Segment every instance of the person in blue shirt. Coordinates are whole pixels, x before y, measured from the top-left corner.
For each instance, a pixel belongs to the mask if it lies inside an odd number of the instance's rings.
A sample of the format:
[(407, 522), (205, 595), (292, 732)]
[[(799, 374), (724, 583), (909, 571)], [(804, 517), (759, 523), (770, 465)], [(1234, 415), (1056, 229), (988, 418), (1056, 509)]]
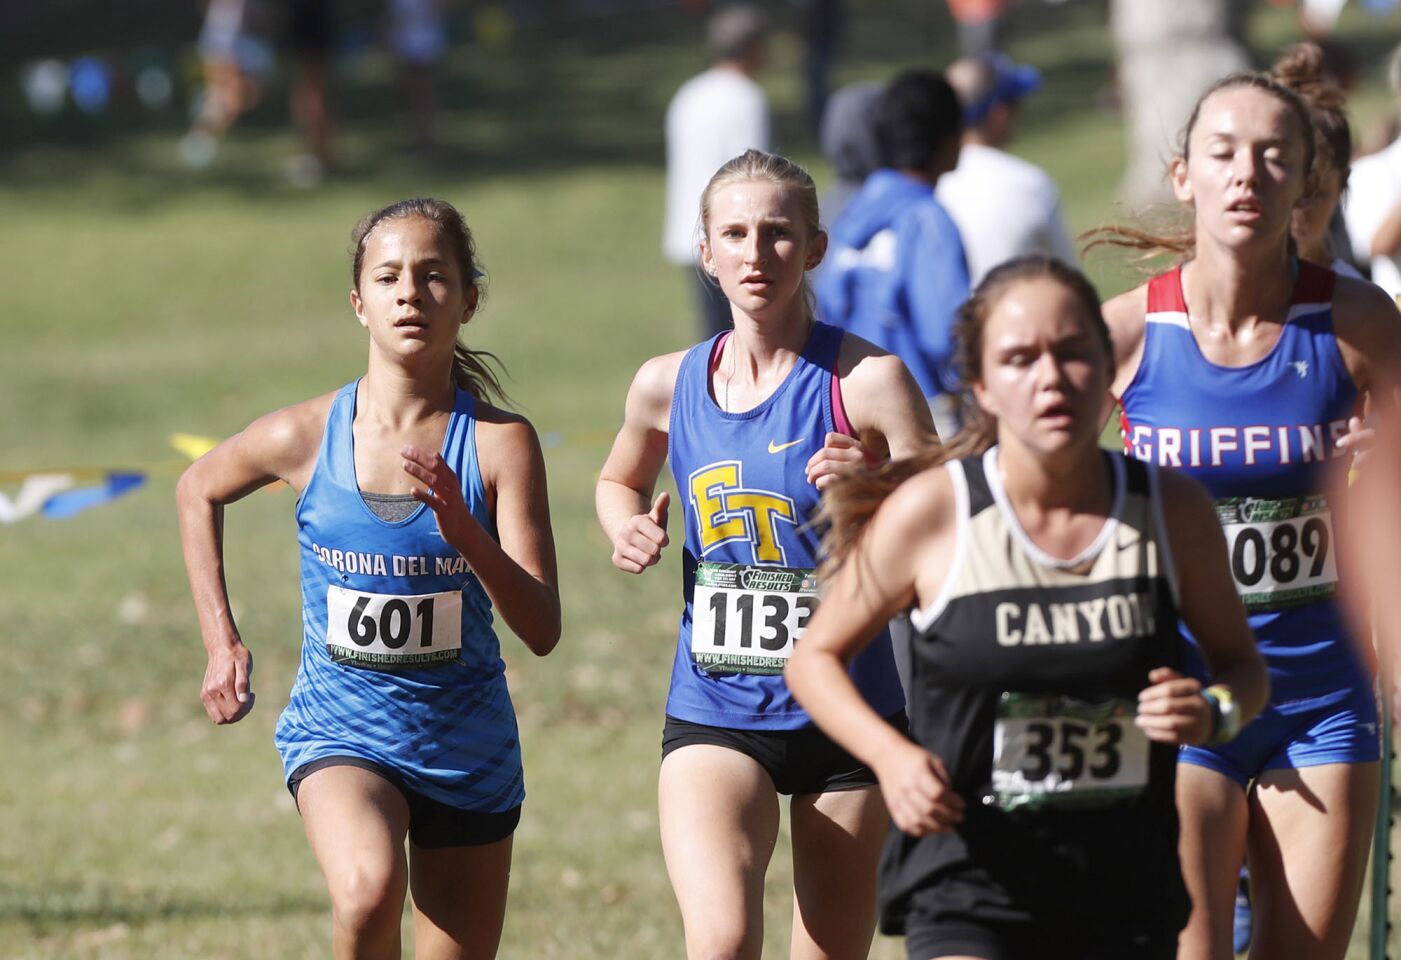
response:
[(955, 92), (939, 72), (914, 68), (900, 74), (889, 85), (876, 106), (876, 134), (883, 166), (871, 174), (832, 226), (829, 258), (816, 286), (820, 317), (900, 357), (912, 372), (929, 402), (941, 437), (956, 433), (957, 419), (951, 395), (955, 380), (950, 369), (954, 315), (971, 291), (962, 242), (954, 222), (933, 194), (937, 179), (957, 166), (962, 133), (962, 113)]
[(179, 480), (178, 503), (185, 559), (208, 659), (200, 696), (215, 724), (237, 723), (253, 708), (252, 659), (235, 623), (223, 575), (223, 507), (272, 482), (283, 480), (296, 490), (304, 634), (300, 670), (275, 734), (286, 777), (329, 890), (333, 915), (335, 957), (398, 958), (405, 892), (412, 892), (417, 957), (494, 957), (504, 918), (514, 832), (524, 796), (519, 737), (493, 620), (493, 609), (536, 656), (551, 652), (561, 634), (560, 604), (541, 448), (531, 423), (486, 401), (501, 392), (492, 368), (457, 339), (476, 312), (483, 286), (472, 235), (458, 211), (443, 201), (420, 199), (395, 204), (362, 218), (354, 233), (351, 306), (370, 336), (367, 372), (344, 387), (264, 416), (193, 464)]

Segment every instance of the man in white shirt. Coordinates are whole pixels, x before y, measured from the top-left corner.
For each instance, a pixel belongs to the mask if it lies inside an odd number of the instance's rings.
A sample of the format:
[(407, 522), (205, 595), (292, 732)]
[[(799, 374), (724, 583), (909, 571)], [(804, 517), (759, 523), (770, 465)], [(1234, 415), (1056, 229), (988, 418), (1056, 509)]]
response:
[(1065, 227), (1057, 187), (1046, 171), (1001, 149), (1014, 136), (1016, 111), (1021, 100), (1041, 86), (1041, 76), (1034, 68), (1018, 65), (999, 53), (955, 61), (945, 75), (957, 94), (964, 113), (965, 133), (957, 167), (938, 181), (937, 196), (956, 224), (963, 240), (971, 283), (975, 286), (990, 269), (1014, 257), (1032, 254), (1049, 255), (1074, 265), (1078, 259)]
[[(1353, 163), (1344, 202), (1344, 215), (1354, 254), (1360, 262), (1370, 261), (1371, 279), (1394, 297), (1401, 296), (1401, 137), (1385, 148)], [(1391, 55), (1388, 74), (1393, 93), (1401, 103), (1401, 45)]]
[(687, 267), (697, 292), (705, 337), (730, 327), (729, 305), (715, 282), (696, 268), (698, 259), (700, 199), (706, 185), (721, 165), (749, 149), (772, 150), (767, 97), (754, 79), (767, 62), (766, 19), (756, 8), (739, 5), (723, 8), (710, 19), (708, 40), (712, 55), (712, 67), (683, 84), (669, 103), (666, 116), (667, 188), (663, 251), (669, 261)]

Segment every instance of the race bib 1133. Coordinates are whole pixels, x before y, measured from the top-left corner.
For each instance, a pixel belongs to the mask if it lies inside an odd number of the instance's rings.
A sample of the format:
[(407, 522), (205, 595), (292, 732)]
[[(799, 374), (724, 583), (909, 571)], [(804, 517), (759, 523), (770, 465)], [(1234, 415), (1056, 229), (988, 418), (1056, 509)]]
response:
[(695, 573), (691, 631), (691, 651), (694, 662), (706, 672), (780, 675), (818, 602), (815, 571), (811, 569), (709, 562), (700, 562)]

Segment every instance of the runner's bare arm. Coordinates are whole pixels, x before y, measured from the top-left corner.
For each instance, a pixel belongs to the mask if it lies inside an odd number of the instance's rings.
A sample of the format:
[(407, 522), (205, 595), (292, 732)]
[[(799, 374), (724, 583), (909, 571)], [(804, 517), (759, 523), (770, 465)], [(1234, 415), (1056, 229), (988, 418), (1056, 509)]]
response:
[[(1334, 325), (1340, 350), (1349, 373), (1357, 387), (1366, 394), (1370, 409), (1390, 418), (1397, 404), (1396, 377), (1401, 371), (1401, 319), (1395, 301), (1376, 285), (1354, 278), (1338, 276), (1334, 297)], [(1348, 434), (1339, 440), (1338, 448), (1357, 453), (1372, 444), (1374, 433), (1355, 417)]]
[(250, 679), (252, 660), (233, 619), (225, 581), (223, 554), (223, 507), (272, 482), (283, 479), (298, 490), (305, 486), (313, 469), (332, 395), (327, 395), (262, 417), (200, 458), (185, 471), (177, 485), (177, 505), (185, 563), (208, 659), (201, 697), (210, 719), (217, 723), (234, 723), (252, 708)]
[(436, 451), (404, 449), (404, 470), (425, 485), (414, 489), (414, 496), (434, 510), (444, 540), (465, 556), (505, 623), (535, 655), (545, 656), (557, 645), (561, 631), (561, 614), (554, 543), (550, 520), (544, 460), (536, 431), (525, 418), (482, 404), (478, 409), (476, 437), (483, 482), (492, 505), (498, 540), (492, 537), (467, 509), (458, 479)]
[(1141, 361), (1145, 339), (1147, 303), (1147, 285), (1145, 284), (1106, 301), (1102, 308), (1104, 318), (1109, 329), (1115, 364), (1115, 375), (1110, 389), (1116, 398), (1121, 397), (1136, 375)]
[[(1244, 725), (1264, 707), (1269, 697), (1269, 677), (1235, 588), (1235, 582), (1229, 566), (1227, 545), (1212, 502), (1206, 491), (1192, 479), (1167, 469), (1159, 472), (1164, 518), (1179, 586), (1179, 616), (1196, 638), (1211, 674), (1212, 682), (1227, 685), (1238, 705)], [(1201, 742), (1209, 733), (1209, 716), (1207, 728), (1186, 730), (1180, 742)]]
[(867, 704), (848, 674), (849, 664), (897, 612), (936, 595), (948, 570), (953, 544), (955, 498), (947, 470), (924, 471), (898, 488), (879, 509), (830, 585), (785, 670), (785, 679), (797, 699), (826, 733), (876, 772), (893, 819), (901, 829), (916, 836), (945, 829), (962, 818), (963, 801), (952, 790), (943, 762), (896, 731)]
[(840, 379), (843, 405), (857, 437), (853, 438), (840, 434), (829, 434), (824, 448), (812, 457), (807, 465), (808, 480), (823, 489), (829, 478), (867, 463), (903, 458), (926, 449), (939, 441), (927, 403), (913, 377), (900, 359), (877, 348), (861, 338), (848, 335), (843, 338), (837, 372)]
[(653, 501), (652, 494), (666, 459), (672, 397), (683, 352), (653, 358), (642, 365), (628, 390), (624, 421), (600, 474), (596, 489), (596, 512), (603, 530), (613, 546), (612, 563), (626, 572), (639, 573), (659, 561), (661, 549), (667, 545), (666, 523), (669, 495), (664, 491)]

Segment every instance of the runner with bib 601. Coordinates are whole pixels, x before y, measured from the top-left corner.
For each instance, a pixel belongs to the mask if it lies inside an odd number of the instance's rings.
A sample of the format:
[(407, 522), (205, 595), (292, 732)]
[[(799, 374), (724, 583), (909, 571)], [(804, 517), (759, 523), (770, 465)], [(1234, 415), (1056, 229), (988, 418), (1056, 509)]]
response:
[(398, 958), (405, 891), (412, 892), (417, 957), (493, 958), (504, 920), (514, 832), (524, 796), (519, 735), (492, 620), (494, 609), (535, 655), (550, 653), (560, 636), (560, 607), (541, 449), (529, 422), (486, 401), (501, 391), (491, 367), (457, 338), (477, 310), (484, 285), (471, 232), (459, 212), (443, 201), (417, 198), (366, 215), (355, 229), (350, 303), (370, 342), (366, 375), (339, 389), (264, 416), (193, 464), (179, 481), (179, 507), (185, 558), (208, 658), (201, 698), (214, 723), (236, 723), (253, 707), (252, 659), (233, 620), (223, 576), (223, 507), (278, 479), (295, 488), (304, 630), (300, 670), (275, 734), (285, 774), (330, 893), (336, 958)]

